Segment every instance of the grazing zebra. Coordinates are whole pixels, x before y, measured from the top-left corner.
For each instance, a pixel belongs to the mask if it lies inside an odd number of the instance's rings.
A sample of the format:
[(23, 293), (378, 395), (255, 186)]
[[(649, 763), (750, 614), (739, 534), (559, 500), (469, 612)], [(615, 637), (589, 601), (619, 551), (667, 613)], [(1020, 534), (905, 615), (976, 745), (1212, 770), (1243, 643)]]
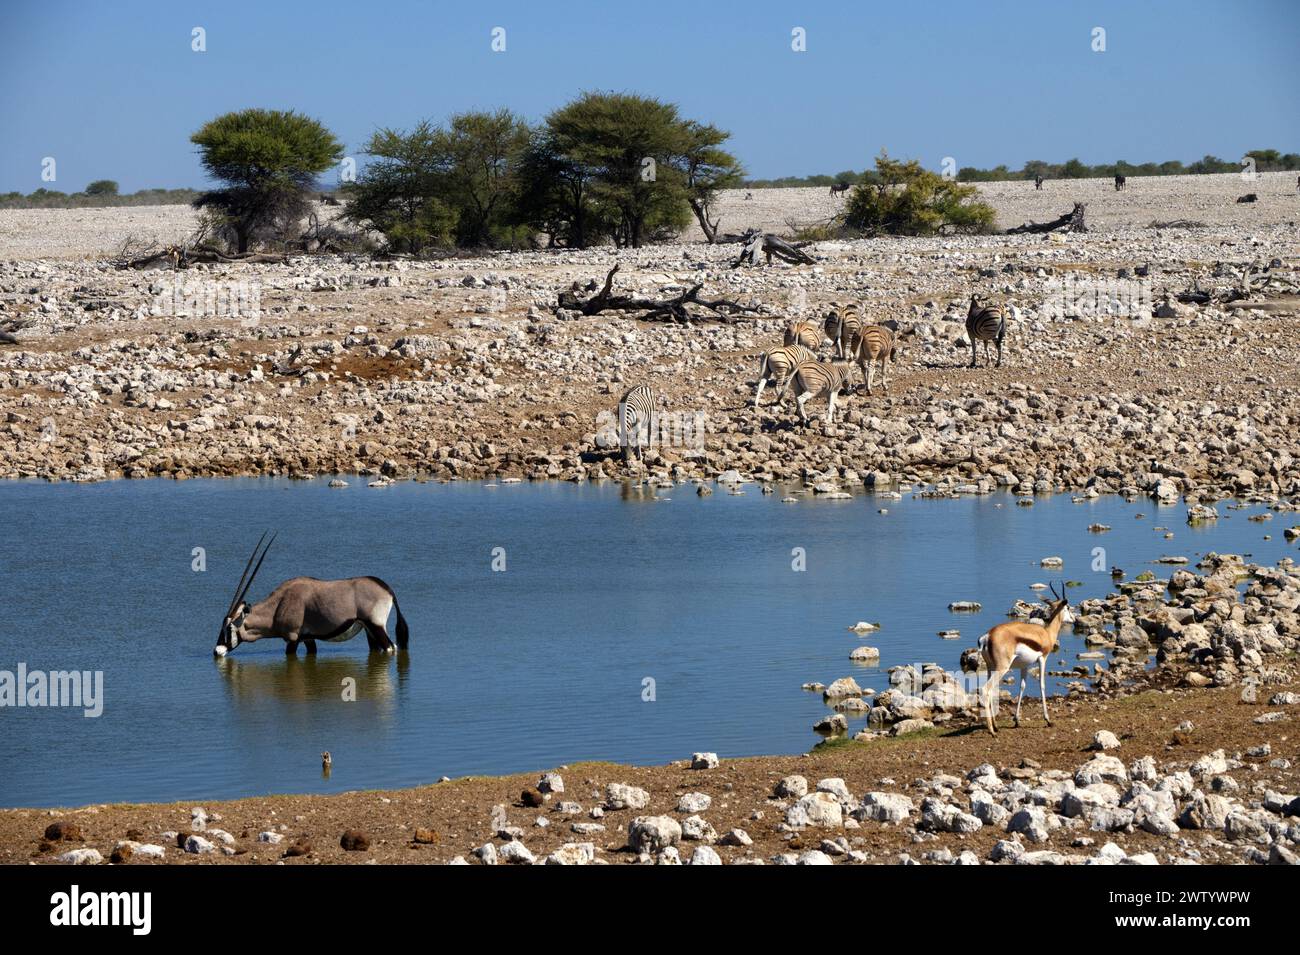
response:
[(754, 400), (754, 408), (758, 408), (762, 392), (768, 381), (784, 385), (797, 365), (805, 361), (816, 361), (814, 352), (802, 345), (794, 344), (776, 347), (762, 355), (756, 394)]
[(822, 334), (816, 323), (807, 321), (793, 321), (787, 327), (784, 333), (783, 344), (787, 346), (799, 345), (814, 351), (821, 345), (823, 339)]
[(647, 445), (653, 440), (654, 433), (656, 396), (652, 388), (646, 385), (637, 385), (628, 390), (620, 401), (618, 410), (619, 430), (619, 438), (625, 461), (630, 460), (633, 445), (639, 458), (644, 459), (644, 447), (642, 441), (642, 431), (645, 431)]
[(1035, 189), (1041, 191), (1044, 180), (1043, 175), (1035, 175)]
[(989, 360), (989, 343), (995, 341), (997, 345), (997, 366), (1000, 367), (1002, 361), (1003, 343), (1005, 337), (1007, 323), (1005, 307), (997, 304), (982, 304), (976, 295), (972, 295), (965, 326), (967, 335), (972, 349), (972, 357), (969, 367), (976, 367), (977, 353), (977, 341), (984, 341), (986, 367)]
[(783, 385), (777, 397), (782, 397), (786, 388), (792, 381), (801, 422), (807, 424), (809, 420), (804, 404), (811, 398), (826, 396), (828, 401), (826, 421), (832, 423), (836, 396), (848, 387), (848, 378), (851, 368), (847, 361), (839, 359), (828, 362), (814, 360), (801, 362)]
[(872, 394), (873, 373), (877, 362), (880, 368), (883, 388), (888, 389), (888, 362), (895, 360), (896, 343), (893, 332), (887, 327), (880, 325), (865, 325), (857, 337), (854, 352), (859, 366), (863, 373), (868, 395)]
[(1114, 187), (1116, 191), (1119, 191), (1126, 188), (1126, 176), (1117, 173), (1114, 177)]
[(825, 319), (824, 328), (825, 337), (835, 344), (835, 357), (845, 359), (849, 357), (856, 337), (863, 324), (858, 307), (852, 304), (836, 303)]

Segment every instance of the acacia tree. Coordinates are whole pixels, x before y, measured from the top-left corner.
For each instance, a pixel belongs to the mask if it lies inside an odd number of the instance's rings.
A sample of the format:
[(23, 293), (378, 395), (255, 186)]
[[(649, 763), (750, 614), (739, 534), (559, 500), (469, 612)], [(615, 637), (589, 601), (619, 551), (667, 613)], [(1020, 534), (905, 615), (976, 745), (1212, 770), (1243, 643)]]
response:
[(542, 128), (534, 135), (523, 165), (524, 186), (519, 209), (522, 220), (568, 245), (583, 246), (612, 238), (619, 245), (634, 246), (684, 229), (693, 211), (710, 242), (717, 235), (718, 221), (712, 210), (719, 190), (739, 185), (743, 171), (734, 157), (720, 148), (729, 135), (716, 127), (681, 118), (675, 105), (632, 94), (588, 92), (548, 115)]
[(473, 112), (453, 115), (445, 128), (424, 120), (409, 132), (384, 128), (374, 134), (365, 152), (372, 158), (358, 180), (343, 189), (349, 201), (345, 217), (384, 233), (393, 249), (418, 255), (435, 245), (488, 246), (513, 241), (514, 207), (520, 188), (519, 170), (531, 133), (524, 120), (505, 109), (491, 113)]
[(208, 174), (226, 185), (222, 188), (205, 192), (195, 200), (195, 206), (219, 212), (222, 225), (229, 229), (237, 252), (246, 253), (251, 242), (300, 223), (309, 209), (309, 199), (318, 176), (342, 158), (343, 148), (330, 131), (317, 120), (291, 111), (251, 109), (228, 113), (211, 120), (191, 136), (191, 141), (199, 147), (201, 162)]
[(519, 177), (520, 187), (513, 209), (516, 223), (546, 234), (549, 247), (561, 246), (584, 248), (591, 242), (611, 234), (614, 226), (592, 196), (595, 171), (568, 155), (563, 143), (552, 129), (546, 127), (533, 131), (520, 163)]
[(444, 155), (439, 131), (426, 121), (407, 132), (384, 128), (374, 133), (364, 152), (372, 159), (355, 182), (345, 184), (342, 190), (347, 199), (345, 218), (383, 233), (392, 250), (418, 255), (431, 246), (451, 245), (457, 221), (456, 212), (440, 198), (440, 179), (444, 170)]
[(729, 138), (729, 133), (712, 126), (688, 120), (680, 124), (681, 143), (676, 156), (671, 160), (681, 173), (684, 179), (688, 201), (707, 240), (711, 243), (716, 241), (720, 220), (712, 215), (719, 190), (737, 187), (743, 179), (744, 170), (734, 156), (719, 147)]
[(530, 131), (526, 122), (508, 110), (502, 109), (492, 113), (471, 112), (454, 115), (436, 140), (442, 155), (441, 181), (447, 200), (458, 212), (457, 240), (461, 246), (484, 246), (500, 243), (509, 218), (510, 206), (519, 191), (519, 166), (530, 139)]

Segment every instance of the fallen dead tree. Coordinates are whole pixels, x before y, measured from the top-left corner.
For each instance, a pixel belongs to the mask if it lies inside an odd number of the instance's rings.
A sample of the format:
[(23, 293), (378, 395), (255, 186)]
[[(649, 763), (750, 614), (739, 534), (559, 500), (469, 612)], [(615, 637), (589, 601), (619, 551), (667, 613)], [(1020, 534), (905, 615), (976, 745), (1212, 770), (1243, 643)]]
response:
[[(581, 289), (576, 282), (570, 289), (559, 293), (556, 311), (565, 310), (591, 316), (607, 311), (632, 311), (645, 312), (639, 318), (646, 321), (669, 321), (688, 323), (693, 320), (734, 321), (740, 314), (758, 313), (758, 308), (741, 304), (728, 299), (707, 299), (701, 297), (702, 283), (697, 283), (679, 295), (664, 299), (655, 299), (613, 294), (613, 280), (620, 267), (616, 263), (606, 276), (603, 286), (597, 292), (594, 279)], [(692, 306), (707, 311), (703, 314), (691, 312)], [(596, 292), (586, 297), (583, 292)]]
[(1063, 229), (1069, 232), (1087, 232), (1085, 217), (1086, 203), (1075, 202), (1072, 210), (1049, 222), (1041, 223), (1030, 222), (1017, 227), (1006, 230), (1006, 234), (1041, 234)]
[(803, 250), (801, 246), (793, 244), (778, 236), (757, 230), (749, 230), (737, 239), (744, 244), (739, 256), (731, 267), (736, 268), (743, 264), (756, 264), (758, 255), (762, 253), (766, 258), (766, 263), (771, 264), (773, 255), (791, 264), (815, 264), (815, 260)]
[[(1194, 282), (1193, 288), (1174, 294), (1174, 298), (1181, 303), (1204, 305), (1212, 304), (1227, 305), (1244, 302), (1253, 296), (1286, 295), (1300, 292), (1300, 285), (1292, 274), (1281, 274), (1282, 263), (1280, 259), (1275, 259), (1266, 264), (1257, 262), (1247, 263), (1241, 267), (1240, 279), (1233, 286), (1211, 290), (1201, 289), (1199, 282)], [(1248, 303), (1233, 307), (1250, 307)]]
[(208, 246), (192, 247), (172, 245), (155, 249), (148, 249), (140, 254), (132, 256), (119, 255), (113, 259), (119, 269), (144, 269), (158, 267), (169, 267), (173, 269), (183, 269), (197, 263), (263, 263), (284, 264), (289, 256), (284, 254), (260, 253), (228, 254)]

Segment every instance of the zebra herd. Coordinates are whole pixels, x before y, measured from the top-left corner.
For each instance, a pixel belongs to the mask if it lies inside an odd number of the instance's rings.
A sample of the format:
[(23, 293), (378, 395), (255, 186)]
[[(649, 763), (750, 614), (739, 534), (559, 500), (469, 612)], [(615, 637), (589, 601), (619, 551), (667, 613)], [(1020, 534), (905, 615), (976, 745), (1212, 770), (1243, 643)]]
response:
[[(895, 359), (896, 348), (893, 328), (888, 326), (864, 323), (860, 307), (851, 303), (834, 303), (821, 326), (814, 322), (804, 320), (791, 322), (785, 330), (783, 344), (762, 354), (754, 406), (759, 407), (763, 390), (768, 383), (779, 383), (778, 401), (792, 382), (801, 420), (807, 424), (806, 401), (816, 397), (827, 397), (827, 422), (833, 421), (836, 396), (852, 389), (852, 362), (858, 363), (868, 394), (872, 394), (875, 369), (880, 368), (883, 387), (888, 388), (888, 362)], [(816, 352), (827, 342), (834, 347), (830, 360), (820, 360)]]
[[(785, 327), (782, 344), (762, 353), (753, 407), (757, 411), (766, 385), (779, 384), (778, 405), (792, 384), (801, 423), (808, 424), (806, 402), (817, 397), (827, 399), (826, 422), (833, 422), (837, 395), (853, 392), (852, 367), (855, 362), (861, 372), (867, 395), (873, 394), (875, 374), (879, 369), (882, 389), (888, 389), (888, 364), (897, 361), (896, 323), (865, 323), (860, 307), (852, 303), (833, 303), (822, 324), (806, 320), (794, 320)], [(1001, 367), (1009, 316), (1017, 315), (1013, 306), (986, 301), (973, 293), (965, 322), (966, 336), (971, 349), (970, 367), (976, 367), (979, 343), (983, 342), (986, 367), (990, 362), (990, 345), (997, 345), (996, 367)], [(644, 456), (643, 433), (650, 440), (654, 434), (657, 397), (652, 387), (641, 383), (629, 389), (619, 402), (617, 421), (625, 458)], [(827, 345), (833, 346), (829, 358), (819, 358), (817, 352)]]

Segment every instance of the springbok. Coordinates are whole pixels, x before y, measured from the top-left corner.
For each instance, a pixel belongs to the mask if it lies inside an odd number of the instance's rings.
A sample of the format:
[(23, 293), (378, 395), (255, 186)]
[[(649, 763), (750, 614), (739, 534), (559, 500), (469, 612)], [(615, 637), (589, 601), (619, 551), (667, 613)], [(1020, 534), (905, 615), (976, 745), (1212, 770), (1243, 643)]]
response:
[(264, 532), (246, 565), (222, 624), (213, 656), (223, 657), (243, 642), (252, 642), (267, 637), (279, 637), (286, 641), (286, 655), (295, 655), (300, 641), (306, 644), (308, 654), (316, 653), (316, 641), (343, 642), (365, 629), (371, 652), (393, 653), (394, 647), (387, 634), (386, 623), (390, 610), (396, 609), (397, 648), (406, 649), (409, 641), (409, 630), (392, 589), (377, 577), (357, 577), (339, 580), (323, 580), (307, 577), (295, 577), (278, 585), (267, 598), (250, 606), (244, 600), (276, 536), (263, 546)]
[(991, 734), (996, 735), (995, 710), (1003, 677), (1011, 669), (1020, 670), (1020, 687), (1015, 716), (1015, 725), (1019, 728), (1021, 707), (1026, 683), (1026, 671), (1037, 665), (1044, 718), (1048, 726), (1052, 726), (1046, 705), (1045, 686), (1045, 671), (1048, 655), (1057, 648), (1059, 631), (1063, 623), (1073, 621), (1068, 608), (1068, 599), (1064, 592), (1057, 594), (1055, 585), (1050, 585), (1053, 597), (1045, 623), (1008, 622), (995, 626), (979, 638), (978, 645), (989, 675), (983, 691), (986, 723)]

